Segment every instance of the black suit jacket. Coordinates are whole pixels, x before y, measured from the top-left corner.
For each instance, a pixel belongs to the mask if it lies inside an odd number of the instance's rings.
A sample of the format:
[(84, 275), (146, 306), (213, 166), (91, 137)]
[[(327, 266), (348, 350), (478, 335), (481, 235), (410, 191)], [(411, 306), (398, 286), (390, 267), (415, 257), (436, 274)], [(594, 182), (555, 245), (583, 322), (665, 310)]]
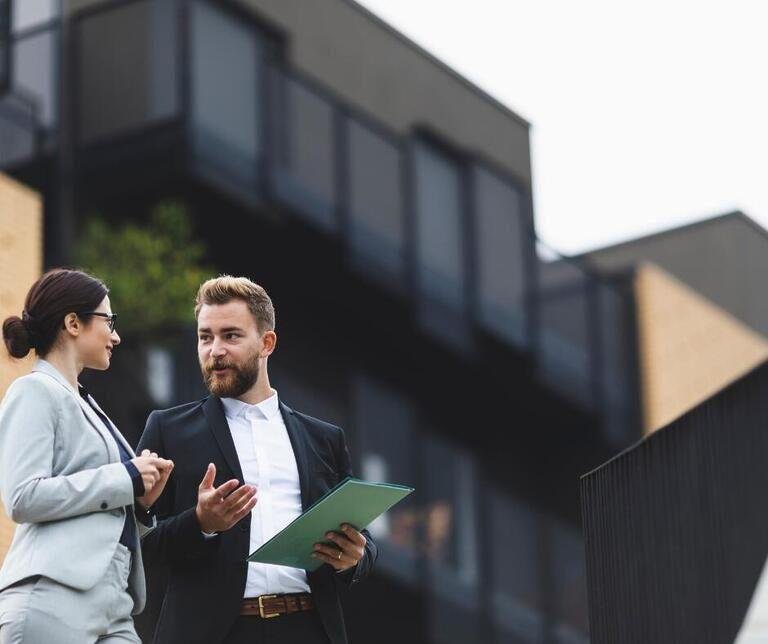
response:
[[(150, 414), (137, 451), (148, 449), (174, 461), (175, 467), (163, 493), (155, 505), (159, 526), (144, 537), (142, 547), (147, 565), (160, 561), (167, 562), (169, 569), (168, 583), (154, 638), (157, 644), (214, 644), (223, 640), (239, 614), (246, 581), (251, 514), (230, 529), (209, 540), (203, 536), (195, 515), (198, 487), (208, 464), (212, 461), (216, 467), (215, 487), (234, 477), (242, 482), (243, 475), (220, 399), (212, 396), (203, 400)], [(302, 504), (305, 509), (351, 472), (350, 459), (343, 432), (340, 428), (292, 410), (281, 403), (280, 407), (298, 466)], [(376, 545), (365, 531), (367, 542), (365, 555), (355, 568), (338, 574), (328, 564), (307, 575), (316, 608), (332, 644), (346, 644), (347, 640), (339, 595), (339, 587), (357, 582), (369, 573), (377, 556)]]

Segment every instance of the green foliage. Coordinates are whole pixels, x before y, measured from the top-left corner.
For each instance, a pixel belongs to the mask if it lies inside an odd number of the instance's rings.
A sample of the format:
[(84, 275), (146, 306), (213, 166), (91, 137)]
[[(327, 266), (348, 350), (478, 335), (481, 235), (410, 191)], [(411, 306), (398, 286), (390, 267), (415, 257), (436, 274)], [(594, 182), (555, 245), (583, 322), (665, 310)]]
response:
[(193, 239), (191, 224), (182, 204), (166, 200), (153, 209), (149, 224), (145, 226), (129, 223), (117, 228), (97, 216), (89, 220), (75, 250), (75, 256), (79, 266), (103, 280), (110, 290), (110, 299), (113, 311), (118, 314), (118, 328), (129, 331), (154, 332), (192, 322), (194, 298), (200, 284), (213, 274), (213, 270), (201, 264), (205, 251), (204, 244)]

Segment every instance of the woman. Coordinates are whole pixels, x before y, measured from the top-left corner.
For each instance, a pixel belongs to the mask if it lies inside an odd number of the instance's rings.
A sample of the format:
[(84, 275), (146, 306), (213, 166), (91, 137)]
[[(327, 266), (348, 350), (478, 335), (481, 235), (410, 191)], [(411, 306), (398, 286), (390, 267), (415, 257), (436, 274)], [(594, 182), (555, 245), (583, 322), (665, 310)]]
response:
[(0, 573), (0, 644), (22, 642), (34, 644), (83, 644), (95, 642), (139, 642), (131, 615), (142, 610), (146, 598), (139, 536), (148, 529), (136, 521), (133, 504), (144, 525), (153, 522), (147, 511), (161, 493), (174, 464), (146, 451), (137, 458), (128, 443), (76, 379), (84, 368), (107, 370), (113, 349), (120, 341), (105, 284), (81, 271), (58, 269), (46, 273), (30, 288), (21, 317), (11, 316), (3, 322), (3, 337), (10, 356), (22, 358), (33, 348), (38, 358), (31, 373), (14, 381), (0, 406), (0, 489), (5, 510), (18, 526)]

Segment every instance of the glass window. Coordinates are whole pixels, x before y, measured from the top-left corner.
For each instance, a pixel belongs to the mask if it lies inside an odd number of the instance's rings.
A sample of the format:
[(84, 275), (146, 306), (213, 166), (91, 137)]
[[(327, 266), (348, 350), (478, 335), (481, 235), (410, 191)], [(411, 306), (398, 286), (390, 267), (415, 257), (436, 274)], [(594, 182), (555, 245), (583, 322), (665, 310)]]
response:
[(10, 60), (9, 56), (10, 40), (10, 7), (9, 0), (0, 0), (0, 95), (4, 94), (7, 90), (10, 82)]
[(35, 137), (36, 125), (34, 116), (30, 105), (24, 103), (15, 96), (11, 95), (5, 97), (0, 103), (0, 167), (7, 167), (27, 160), (34, 156), (36, 150), (35, 145)]
[(458, 644), (474, 640), (473, 635), (478, 632), (481, 617), (479, 601), (479, 579), (476, 502), (478, 497), (477, 476), (474, 460), (469, 453), (439, 437), (436, 432), (423, 438), (424, 465), (421, 476), (425, 500), (422, 511), (424, 524), (423, 530), (424, 548), (428, 564), (429, 608), (429, 629), (434, 641)]
[(213, 172), (219, 181), (234, 181), (243, 189), (255, 191), (258, 177), (258, 164), (262, 146), (260, 122), (262, 117), (260, 99), (263, 70), (262, 62), (263, 44), (259, 33), (255, 28), (206, 2), (198, 1), (192, 5), (191, 67), (193, 135), (197, 160), (209, 173)]
[(520, 194), (513, 185), (484, 168), (476, 166), (473, 175), (474, 214), (476, 231), (476, 258), (478, 289), (478, 317), (483, 326), (502, 338), (520, 345), (526, 342), (526, 262), (532, 240), (525, 234), (524, 207)]
[(58, 16), (59, 10), (59, 0), (15, 0), (13, 3), (12, 12), (13, 32), (16, 33), (39, 26), (50, 21)]
[(420, 141), (415, 144), (414, 158), (417, 270), (418, 282), (421, 293), (443, 305), (458, 310), (464, 309), (465, 291), (465, 260), (461, 189), (461, 174), (458, 166), (454, 161), (431, 145)]
[[(361, 374), (354, 379), (353, 389), (354, 424), (357, 438), (356, 442), (360, 456), (362, 478), (377, 482), (390, 482), (416, 486), (415, 479), (418, 471), (416, 441), (413, 416), (407, 401), (403, 395), (371, 378)], [(420, 583), (417, 566), (420, 549), (419, 543), (422, 527), (422, 512), (419, 500), (423, 491), (418, 490), (370, 526), (371, 534), (376, 540), (381, 554), (376, 565), (406, 582), (416, 585)]]
[(538, 294), (540, 334), (538, 364), (540, 374), (547, 383), (572, 400), (586, 406), (594, 405), (591, 363), (591, 332), (589, 326), (591, 303), (589, 299), (589, 283), (586, 275), (577, 265), (565, 260), (539, 263), (540, 290)]
[(294, 208), (298, 214), (325, 230), (337, 229), (336, 212), (336, 180), (334, 112), (332, 104), (302, 82), (275, 70), (276, 87), (274, 111), (278, 125), (275, 140), (275, 154), (274, 187), (278, 197), (284, 202)]
[(52, 29), (20, 38), (15, 42), (12, 59), (13, 71), (13, 87), (22, 96), (34, 102), (37, 115), (42, 126), (49, 129), (56, 124), (57, 101), (55, 81), (56, 76), (55, 69), (57, 39)]
[(348, 144), (350, 241), (353, 259), (358, 266), (372, 269), (371, 273), (375, 275), (382, 273), (391, 279), (400, 280), (404, 274), (404, 229), (400, 150), (396, 144), (355, 120), (348, 120)]
[(603, 430), (606, 436), (614, 445), (622, 446), (639, 437), (640, 428), (635, 418), (635, 394), (637, 387), (634, 353), (635, 347), (635, 337), (633, 317), (633, 305), (631, 293), (623, 294), (618, 285), (606, 282), (597, 283), (597, 312), (600, 348), (600, 369), (598, 375), (600, 384), (603, 425)]
[(77, 61), (79, 80), (78, 115), (79, 139), (81, 143), (89, 143), (103, 137), (128, 132), (176, 115), (178, 108), (176, 49), (176, 2), (152, 2), (143, 0), (89, 15), (79, 21), (77, 29)]
[(588, 635), (588, 601), (586, 577), (586, 564), (583, 539), (576, 529), (556, 519), (550, 519), (549, 528), (551, 536), (552, 554), (550, 561), (550, 574), (553, 580), (555, 603), (555, 627), (556, 641), (560, 644), (587, 644), (589, 640)]
[(531, 643), (543, 641), (544, 627), (541, 581), (541, 563), (542, 559), (539, 518), (534, 510), (501, 490), (491, 486), (487, 495), (489, 518), (488, 538), (492, 544), (487, 556), (493, 563), (491, 584), (493, 607), (493, 618), (495, 629), (499, 635), (498, 640)]

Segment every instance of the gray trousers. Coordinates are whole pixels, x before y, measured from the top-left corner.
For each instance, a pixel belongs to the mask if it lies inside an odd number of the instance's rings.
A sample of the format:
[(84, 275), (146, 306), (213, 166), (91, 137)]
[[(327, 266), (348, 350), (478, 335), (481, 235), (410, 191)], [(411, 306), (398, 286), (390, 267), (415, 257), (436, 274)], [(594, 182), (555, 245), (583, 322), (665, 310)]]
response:
[(14, 585), (0, 592), (0, 644), (65, 644), (122, 643), (141, 644), (134, 628), (131, 613), (135, 604), (128, 592), (128, 579), (131, 567), (131, 552), (124, 546), (118, 543), (116, 552), (102, 580), (92, 589), (84, 591), (74, 589), (42, 576), (34, 577)]

